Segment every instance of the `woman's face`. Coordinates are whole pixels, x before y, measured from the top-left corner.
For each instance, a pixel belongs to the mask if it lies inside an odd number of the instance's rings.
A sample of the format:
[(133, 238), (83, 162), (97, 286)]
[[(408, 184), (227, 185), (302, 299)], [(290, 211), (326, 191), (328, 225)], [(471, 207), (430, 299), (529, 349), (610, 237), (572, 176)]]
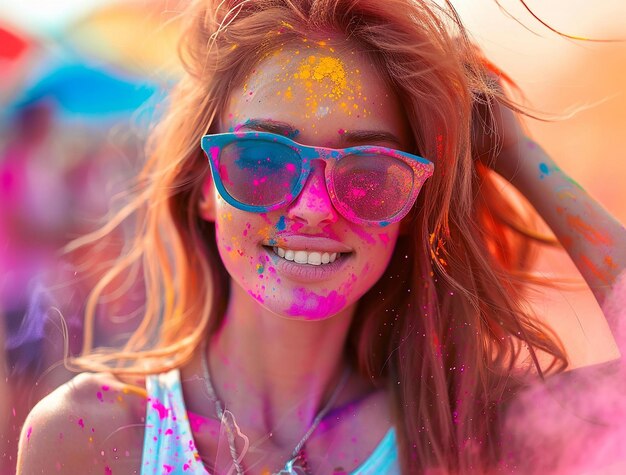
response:
[[(264, 307), (281, 316), (295, 319), (320, 320), (335, 315), (358, 301), (382, 275), (391, 257), (399, 231), (398, 222), (384, 226), (354, 224), (340, 215), (331, 203), (324, 179), (324, 163), (316, 159), (304, 189), (291, 204), (282, 209), (260, 214), (238, 210), (224, 201), (214, 187), (205, 186), (205, 201), (213, 200), (214, 210), (209, 219), (215, 219), (217, 243), (221, 258), (234, 283)], [(342, 148), (359, 145), (379, 145), (407, 151), (409, 135), (398, 100), (376, 72), (371, 62), (357, 50), (334, 47), (331, 43), (310, 41), (277, 52), (264, 59), (252, 72), (243, 86), (235, 89), (220, 122), (220, 132), (239, 131), (265, 131), (284, 135), (303, 145)]]

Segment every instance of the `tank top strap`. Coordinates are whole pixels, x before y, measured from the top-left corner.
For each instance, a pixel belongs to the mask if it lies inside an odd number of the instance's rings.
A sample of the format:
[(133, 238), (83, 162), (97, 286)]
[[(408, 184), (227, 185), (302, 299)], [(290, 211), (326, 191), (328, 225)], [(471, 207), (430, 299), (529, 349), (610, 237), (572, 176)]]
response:
[(390, 428), (386, 434), (368, 458), (356, 469), (349, 475), (399, 475), (400, 473), (395, 428)]
[(166, 373), (150, 375), (146, 378), (147, 400), (145, 433), (143, 444), (141, 475), (209, 475), (208, 471), (204, 468), (195, 444), (183, 398), (179, 369), (174, 369)]

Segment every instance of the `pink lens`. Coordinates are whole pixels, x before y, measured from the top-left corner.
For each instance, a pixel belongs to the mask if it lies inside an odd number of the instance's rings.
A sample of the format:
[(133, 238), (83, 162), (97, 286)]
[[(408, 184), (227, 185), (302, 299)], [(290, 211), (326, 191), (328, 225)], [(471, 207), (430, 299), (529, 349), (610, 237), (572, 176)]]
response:
[(392, 220), (398, 213), (402, 211), (410, 198), (413, 187), (413, 169), (402, 161), (386, 155), (348, 155), (338, 162), (334, 172), (333, 181), (337, 200), (342, 212), (352, 214), (347, 218), (354, 217), (368, 221), (385, 221)]

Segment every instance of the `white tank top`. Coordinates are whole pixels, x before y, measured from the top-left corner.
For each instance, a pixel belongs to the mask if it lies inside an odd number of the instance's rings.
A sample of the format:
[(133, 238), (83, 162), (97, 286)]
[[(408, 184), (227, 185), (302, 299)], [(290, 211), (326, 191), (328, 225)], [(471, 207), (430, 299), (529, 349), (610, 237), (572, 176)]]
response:
[[(147, 397), (146, 423), (142, 456), (141, 475), (211, 475), (204, 466), (195, 445), (189, 420), (182, 395), (179, 370), (175, 369), (165, 373), (148, 376), (146, 380)], [(390, 429), (369, 457), (355, 470), (349, 475), (400, 475), (398, 456), (394, 429)]]

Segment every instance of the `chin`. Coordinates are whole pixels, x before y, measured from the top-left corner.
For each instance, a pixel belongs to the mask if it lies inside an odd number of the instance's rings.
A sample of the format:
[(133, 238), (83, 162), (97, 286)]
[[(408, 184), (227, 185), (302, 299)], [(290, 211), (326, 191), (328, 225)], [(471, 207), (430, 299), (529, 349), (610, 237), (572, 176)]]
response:
[(261, 300), (258, 295), (253, 295), (253, 292), (248, 292), (252, 297), (266, 309), (278, 316), (289, 320), (304, 321), (319, 321), (331, 318), (343, 312), (349, 307), (350, 303), (347, 296), (335, 290), (328, 291), (328, 290), (321, 291), (303, 287), (297, 287), (289, 291), (285, 289), (280, 290), (289, 294), (278, 298), (275, 296), (268, 296)]

